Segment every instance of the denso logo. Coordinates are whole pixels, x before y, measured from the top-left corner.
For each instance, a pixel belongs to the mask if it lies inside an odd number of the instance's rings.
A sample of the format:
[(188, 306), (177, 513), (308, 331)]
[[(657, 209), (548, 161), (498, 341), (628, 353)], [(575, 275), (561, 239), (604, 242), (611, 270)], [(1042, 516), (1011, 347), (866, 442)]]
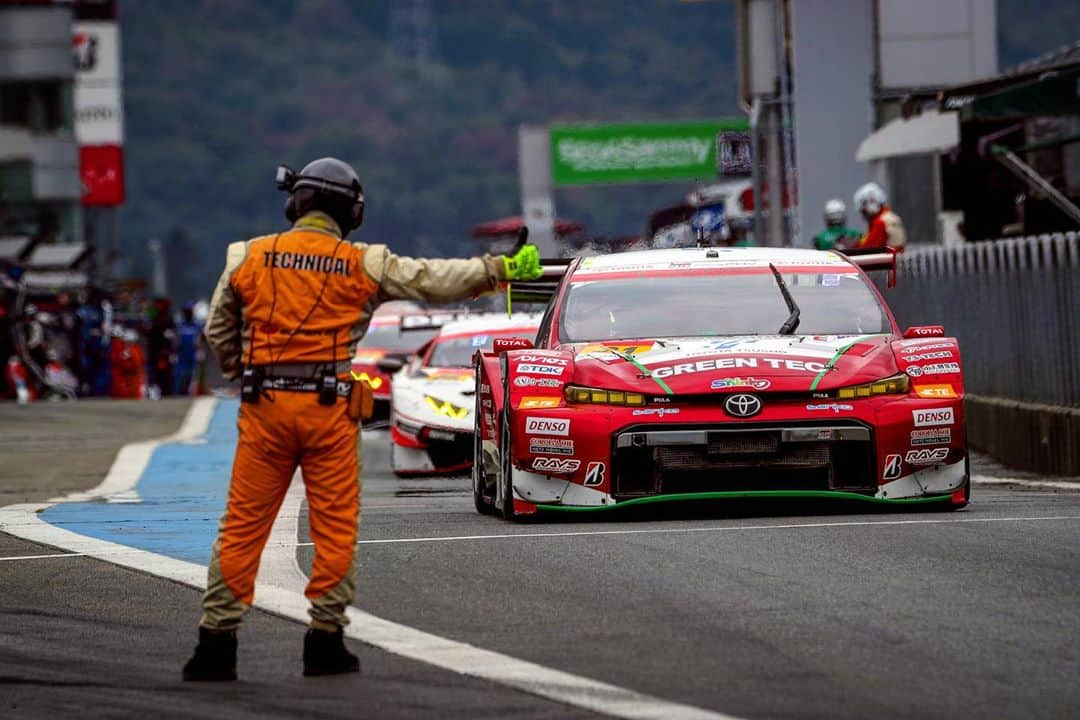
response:
[(955, 421), (953, 408), (936, 409), (912, 410), (914, 426), (919, 427), (953, 425)]
[(552, 418), (526, 417), (525, 434), (541, 435), (568, 436), (570, 428), (570, 419), (564, 419)]

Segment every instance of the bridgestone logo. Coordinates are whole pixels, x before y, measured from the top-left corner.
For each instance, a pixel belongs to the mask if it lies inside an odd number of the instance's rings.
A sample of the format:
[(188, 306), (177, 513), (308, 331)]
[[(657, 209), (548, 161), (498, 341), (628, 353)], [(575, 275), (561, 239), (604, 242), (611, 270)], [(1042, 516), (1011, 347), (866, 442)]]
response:
[(561, 436), (568, 436), (570, 429), (570, 420), (566, 419), (531, 417), (527, 417), (526, 420), (525, 430), (526, 434), (538, 435)]

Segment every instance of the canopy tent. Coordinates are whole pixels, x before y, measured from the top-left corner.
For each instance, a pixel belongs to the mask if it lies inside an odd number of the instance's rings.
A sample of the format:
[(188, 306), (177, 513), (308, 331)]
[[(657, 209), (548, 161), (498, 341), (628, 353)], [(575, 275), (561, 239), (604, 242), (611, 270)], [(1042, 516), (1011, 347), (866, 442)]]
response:
[(976, 96), (960, 110), (962, 120), (993, 120), (1039, 116), (1080, 115), (1080, 64), (1070, 69), (1049, 71), (1032, 80), (1000, 89), (994, 92)]
[(899, 156), (948, 152), (958, 145), (960, 138), (958, 116), (957, 112), (943, 112), (931, 110), (909, 118), (900, 118), (885, 125), (864, 139), (857, 149), (856, 161), (865, 162)]

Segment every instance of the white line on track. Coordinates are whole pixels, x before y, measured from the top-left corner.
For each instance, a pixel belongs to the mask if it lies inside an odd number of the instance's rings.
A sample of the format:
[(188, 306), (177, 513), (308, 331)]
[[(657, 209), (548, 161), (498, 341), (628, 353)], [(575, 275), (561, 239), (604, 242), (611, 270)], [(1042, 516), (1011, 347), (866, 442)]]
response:
[(20, 556), (16, 556), (0, 557), (0, 562), (33, 560), (44, 559), (79, 557), (85, 557), (85, 555), (80, 553), (59, 553), (55, 554), (30, 555)]
[(975, 475), (971, 477), (973, 483), (979, 485), (1015, 485), (1028, 487), (1047, 488), (1080, 491), (1080, 482), (1045, 480), (1031, 480), (1018, 478), (1004, 477), (996, 477)]
[[(351, 607), (347, 612), (352, 622), (345, 630), (348, 636), (384, 650), (463, 675), (475, 677), (569, 705), (620, 718), (636, 720), (736, 720), (732, 716), (658, 698), (539, 665), (388, 621)], [(52, 503), (18, 504), (0, 508), (0, 530), (36, 543), (60, 548), (175, 581), (200, 589), (205, 588), (206, 570), (204, 566), (86, 536), (44, 522), (38, 514)], [(280, 542), (283, 536), (295, 541), (299, 504), (297, 483), (293, 484), (275, 526), (275, 544), (268, 544), (267, 573), (270, 583), (258, 588), (254, 606), (289, 619), (306, 622), (309, 604), (301, 589), (306, 582), (296, 563), (295, 542)], [(76, 499), (99, 497), (136, 500), (135, 488), (150, 459), (153, 449), (164, 442), (176, 442), (185, 429), (197, 429), (200, 422), (204, 434), (215, 400), (201, 397), (193, 405), (180, 433), (160, 440), (143, 443), (138, 453), (120, 454), (106, 481), (88, 493), (80, 493)], [(292, 561), (275, 556), (287, 552)], [(274, 583), (287, 582), (286, 588)]]
[[(799, 529), (911, 525), (930, 525), (972, 523), (1057, 521), (1068, 520), (1080, 520), (1080, 515), (1072, 516), (997, 517), (981, 518), (963, 518), (911, 520), (854, 521), (834, 522), (721, 526), (682, 528), (662, 528), (526, 533), (510, 533), (460, 536), (440, 536), (359, 540), (358, 544), (367, 545), (468, 541), (500, 539), (515, 539), (617, 535), (674, 534)], [(296, 543), (298, 547), (311, 547), (313, 542)]]

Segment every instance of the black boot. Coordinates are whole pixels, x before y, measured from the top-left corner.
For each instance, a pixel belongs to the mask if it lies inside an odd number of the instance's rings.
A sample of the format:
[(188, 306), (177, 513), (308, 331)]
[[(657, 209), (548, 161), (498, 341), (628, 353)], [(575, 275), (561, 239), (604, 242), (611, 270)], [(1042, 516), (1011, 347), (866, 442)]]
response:
[(360, 666), (358, 658), (346, 649), (343, 639), (343, 631), (339, 628), (336, 632), (332, 632), (310, 628), (305, 635), (303, 656), (304, 676), (320, 676), (359, 672)]
[(183, 681), (235, 681), (237, 677), (236, 669), (237, 657), (237, 640), (235, 630), (216, 633), (200, 626), (199, 631), (199, 642), (192, 657), (183, 667)]

